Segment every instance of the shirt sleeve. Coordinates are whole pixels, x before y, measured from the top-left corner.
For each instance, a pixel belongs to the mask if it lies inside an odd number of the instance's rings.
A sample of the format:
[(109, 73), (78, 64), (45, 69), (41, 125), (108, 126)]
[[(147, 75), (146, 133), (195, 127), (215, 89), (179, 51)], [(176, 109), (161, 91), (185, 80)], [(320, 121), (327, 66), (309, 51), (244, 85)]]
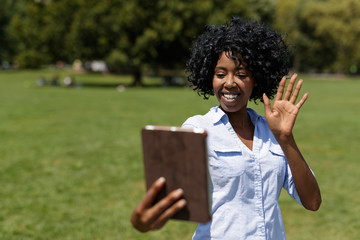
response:
[(199, 120), (197, 119), (200, 117), (196, 116), (195, 116), (188, 118), (182, 125), (181, 127), (184, 128), (200, 128)]
[(303, 206), (301, 202), (300, 198), (296, 190), (292, 175), (292, 173), (289, 165), (287, 163), (287, 166), (285, 178), (283, 187), (287, 190), (288, 194), (294, 199), (302, 206)]
[[(284, 185), (284, 187), (287, 191), (290, 196), (294, 199), (302, 206), (303, 206), (301, 202), (300, 198), (296, 190), (291, 171), (290, 167), (287, 163), (287, 168), (285, 180)], [(315, 175), (311, 168), (309, 168), (313, 175), (315, 178)]]

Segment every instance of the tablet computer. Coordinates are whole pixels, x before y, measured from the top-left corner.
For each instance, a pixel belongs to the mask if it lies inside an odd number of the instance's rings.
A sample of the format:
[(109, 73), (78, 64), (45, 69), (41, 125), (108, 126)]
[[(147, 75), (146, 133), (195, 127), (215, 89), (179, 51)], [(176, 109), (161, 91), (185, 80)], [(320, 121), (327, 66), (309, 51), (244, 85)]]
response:
[(170, 126), (163, 126), (147, 125), (142, 130), (142, 145), (146, 185), (146, 189), (149, 189), (153, 182), (161, 177), (165, 177), (166, 181), (165, 186), (154, 203), (165, 196), (170, 192), (181, 187), (184, 191), (184, 197), (188, 204), (181, 210), (172, 218), (197, 222), (208, 222), (211, 218), (211, 199), (209, 195), (209, 186), (208, 161), (206, 139), (207, 135), (206, 131), (201, 129), (188, 129)]

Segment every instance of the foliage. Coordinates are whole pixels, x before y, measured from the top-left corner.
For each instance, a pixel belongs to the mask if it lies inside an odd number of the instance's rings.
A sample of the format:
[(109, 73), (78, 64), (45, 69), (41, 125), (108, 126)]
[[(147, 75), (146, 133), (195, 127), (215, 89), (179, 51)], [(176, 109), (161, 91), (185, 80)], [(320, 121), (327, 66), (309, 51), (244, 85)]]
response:
[(48, 55), (45, 54), (37, 51), (33, 49), (29, 49), (29, 50), (26, 49), (24, 50), (18, 54), (15, 60), (17, 64), (21, 65), (24, 68), (28, 68), (35, 69), (39, 68), (48, 63), (49, 63)]
[[(187, 52), (194, 37), (200, 33), (208, 23), (218, 24), (229, 20), (231, 15), (240, 15), (244, 17), (270, 21), (272, 1), (268, 0), (261, 0), (258, 5), (254, 0), (237, 1), (233, 0), (222, 1), (216, 0), (195, 1), (183, 0), (170, 1), (166, 0), (156, 0), (152, 1), (140, 0), (129, 1), (119, 0), (94, 0), (34, 1), (18, 0), (24, 7), (15, 13), (10, 22), (11, 35), (17, 44), (16, 48), (18, 57), (24, 61), (18, 62), (21, 67), (32, 67), (38, 62), (31, 58), (24, 58), (30, 54), (22, 51), (38, 52), (41, 58), (49, 62), (54, 62), (60, 60), (68, 62), (77, 59), (84, 61), (99, 59), (107, 60), (111, 69), (133, 72), (137, 83), (140, 81), (141, 71), (144, 64), (150, 65), (153, 69), (166, 68), (182, 68), (187, 57)], [(269, 10), (262, 10), (265, 4)], [(24, 59), (28, 59), (31, 63), (25, 63)]]
[(315, 34), (324, 38), (332, 39), (334, 44), (332, 46), (336, 53), (335, 60), (336, 69), (342, 72), (348, 72), (352, 64), (360, 65), (360, 46), (357, 41), (360, 37), (360, 2), (356, 0), (343, 0), (341, 1), (333, 0), (327, 1), (317, 1), (309, 3), (307, 10), (303, 12), (303, 16), (307, 21), (310, 24), (314, 26)]
[(0, 0), (0, 69), (1, 67), (1, 63), (2, 61), (11, 60), (11, 57), (14, 53), (13, 49), (14, 49), (13, 43), (8, 31), (9, 23), (11, 20), (12, 14), (14, 14), (19, 7), (17, 3), (15, 1), (9, 0)]
[[(49, 63), (53, 63), (59, 60), (70, 60), (65, 49), (66, 36), (68, 31), (71, 20), (72, 12), (74, 8), (74, 1), (44, 1), (25, 1), (21, 0), (23, 8), (18, 10), (11, 19), (9, 26), (11, 36), (16, 43), (16, 49), (18, 56), (14, 57), (24, 59), (22, 55), (28, 56), (29, 54), (35, 58), (26, 58), (31, 62), (17, 62), (22, 67), (29, 67), (31, 68), (37, 64), (37, 59), (45, 59), (42, 61), (38, 62), (38, 64)], [(35, 57), (33, 53), (37, 53), (40, 55)]]
[(156, 73), (161, 69), (183, 69), (185, 60), (188, 56), (188, 50), (195, 36), (202, 32), (206, 24), (221, 24), (229, 20), (232, 15), (238, 15), (250, 19), (254, 19), (274, 27), (287, 34), (287, 39), (293, 46), (294, 67), (299, 71), (348, 71), (350, 65), (359, 66), (360, 52), (357, 42), (359, 38), (359, 1), (353, 0), (338, 1), (334, 0), (296, 0), (292, 1), (280, 0), (171, 0), (131, 0), (64, 0), (60, 1), (48, 0), (0, 0), (0, 59), (18, 63), (22, 67), (37, 67), (44, 63), (54, 63), (60, 60), (69, 63), (79, 58), (82, 62), (97, 60), (106, 60), (111, 70), (133, 73), (136, 83), (141, 84), (142, 71), (145, 65)]
[(359, 66), (360, 62), (360, 48), (356, 41), (360, 36), (360, 2), (355, 0), (348, 0), (344, 1), (330, 0), (325, 1), (319, 0), (314, 1), (308, 0), (297, 0), (293, 1), (279, 0), (277, 6), (277, 18), (274, 26), (288, 34), (289, 42), (295, 44), (294, 53), (294, 65), (297, 70), (304, 71), (315, 71), (319, 72), (323, 71), (340, 72), (348, 73), (350, 66), (354, 64)]
[(316, 34), (314, 24), (309, 24), (308, 17), (303, 15), (308, 11), (310, 0), (295, 0), (293, 1), (279, 0), (276, 11), (276, 17), (275, 27), (286, 34), (286, 39), (289, 44), (291, 49), (293, 52), (293, 64), (295, 71), (315, 71), (317, 72), (333, 70), (331, 66), (336, 58), (336, 53), (334, 47), (334, 40), (325, 36)]

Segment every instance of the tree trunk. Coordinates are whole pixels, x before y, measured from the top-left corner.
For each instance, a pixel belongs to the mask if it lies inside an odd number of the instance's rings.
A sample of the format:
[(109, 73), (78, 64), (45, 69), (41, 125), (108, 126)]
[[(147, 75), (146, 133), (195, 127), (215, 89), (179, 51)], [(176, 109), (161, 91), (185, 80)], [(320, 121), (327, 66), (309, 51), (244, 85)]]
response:
[(142, 74), (141, 67), (139, 66), (134, 66), (132, 71), (133, 79), (133, 84), (131, 85), (136, 86), (143, 86), (142, 79)]

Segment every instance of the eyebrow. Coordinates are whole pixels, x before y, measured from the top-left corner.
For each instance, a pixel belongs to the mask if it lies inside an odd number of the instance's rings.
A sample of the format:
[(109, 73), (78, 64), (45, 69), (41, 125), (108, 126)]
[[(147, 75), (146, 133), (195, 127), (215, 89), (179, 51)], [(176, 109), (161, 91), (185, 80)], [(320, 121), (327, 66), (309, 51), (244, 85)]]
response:
[(244, 70), (248, 71), (248, 68), (243, 66), (242, 64), (241, 66), (236, 68), (238, 70)]
[(215, 69), (223, 70), (227, 70), (225, 67), (217, 66), (216, 65)]
[[(240, 67), (236, 67), (236, 70), (244, 70), (248, 71), (250, 70), (242, 65)], [(215, 69), (215, 70), (219, 69), (217, 70), (227, 70), (227, 68), (220, 66), (216, 66)]]

